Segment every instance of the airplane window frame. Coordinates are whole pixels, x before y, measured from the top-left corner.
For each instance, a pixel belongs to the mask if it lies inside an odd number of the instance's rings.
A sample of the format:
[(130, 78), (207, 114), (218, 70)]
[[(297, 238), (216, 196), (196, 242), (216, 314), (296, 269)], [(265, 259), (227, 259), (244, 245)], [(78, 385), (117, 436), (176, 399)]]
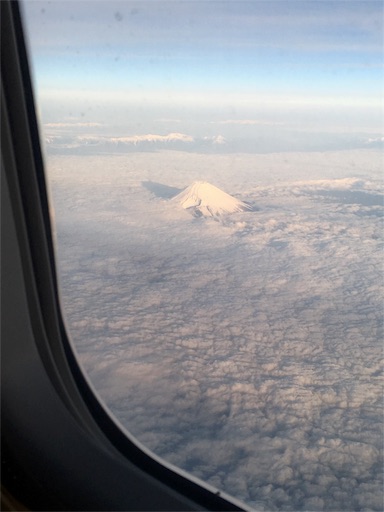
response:
[(17, 1), (3, 0), (1, 4), (1, 69), (2, 227), (2, 419), (2, 504), (4, 510), (20, 510), (20, 506), (36, 510), (246, 510), (246, 506), (235, 499), (175, 469), (146, 452), (123, 431), (100, 402), (79, 367), (67, 336), (59, 305), (51, 229), (42, 158), (20, 8)]

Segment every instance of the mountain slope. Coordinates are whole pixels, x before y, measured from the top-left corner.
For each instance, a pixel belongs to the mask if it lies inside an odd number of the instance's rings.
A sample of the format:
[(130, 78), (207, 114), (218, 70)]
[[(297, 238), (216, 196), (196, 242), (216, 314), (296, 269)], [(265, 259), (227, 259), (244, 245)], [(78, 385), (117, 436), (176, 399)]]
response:
[(216, 187), (204, 181), (199, 181), (192, 184), (179, 194), (172, 199), (179, 203), (183, 208), (191, 211), (195, 216), (214, 217), (237, 212), (252, 210), (251, 206), (235, 198)]

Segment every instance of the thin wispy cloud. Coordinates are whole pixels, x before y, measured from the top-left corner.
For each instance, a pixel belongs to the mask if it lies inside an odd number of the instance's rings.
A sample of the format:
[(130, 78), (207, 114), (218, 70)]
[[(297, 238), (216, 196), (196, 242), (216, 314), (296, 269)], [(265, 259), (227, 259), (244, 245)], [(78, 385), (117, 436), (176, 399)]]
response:
[(61, 122), (59, 123), (45, 123), (44, 126), (46, 128), (98, 128), (103, 126), (103, 124), (102, 123), (92, 122)]
[(219, 90), (231, 89), (280, 92), (284, 89), (291, 92), (311, 89), (317, 93), (324, 91), (356, 92), (355, 84), (362, 83), (367, 94), (378, 93), (382, 61), (382, 2), (198, 2), (122, 2), (118, 3), (97, 1), (93, 3), (26, 2), (24, 7), (29, 23), (32, 51), (41, 87), (53, 88), (62, 85), (92, 89), (96, 83), (99, 90), (140, 91), (148, 87), (157, 90), (165, 87), (173, 93), (188, 87)]
[[(304, 2), (300, 1), (282, 2), (204, 2), (197, 4), (193, 2), (141, 2), (136, 5), (132, 2), (108, 2), (80, 3), (69, 6), (66, 2), (36, 2), (26, 6), (33, 22), (43, 27), (52, 37), (44, 37), (44, 30), (38, 39), (44, 47), (58, 47), (62, 44), (73, 46), (83, 43), (88, 37), (97, 45), (101, 29), (106, 30), (111, 43), (125, 45), (128, 39), (142, 44), (156, 41), (160, 44), (171, 44), (179, 40), (180, 36), (186, 36), (185, 44), (201, 42), (206, 45), (225, 45), (226, 49), (232, 45), (253, 44), (267, 46), (277, 41), (302, 46), (305, 42), (310, 48), (313, 42), (328, 44), (331, 39), (334, 48), (338, 46), (342, 49), (345, 42), (352, 42), (357, 38), (361, 39), (360, 44), (369, 48), (373, 43), (377, 50), (381, 45), (382, 27), (379, 21), (382, 14), (382, 2)], [(71, 41), (65, 37), (65, 31), (74, 28)], [(123, 33), (128, 25), (131, 30), (130, 34)]]
[(260, 120), (244, 119), (226, 119), (228, 120), (216, 121), (211, 121), (212, 124), (233, 125), (258, 125), (262, 126), (265, 125), (284, 125), (285, 123), (277, 121)]

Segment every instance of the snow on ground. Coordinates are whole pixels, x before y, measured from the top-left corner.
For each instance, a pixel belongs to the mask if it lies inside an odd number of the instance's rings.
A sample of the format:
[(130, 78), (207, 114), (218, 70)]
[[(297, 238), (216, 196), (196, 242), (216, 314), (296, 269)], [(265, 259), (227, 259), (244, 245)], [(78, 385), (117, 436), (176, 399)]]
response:
[(205, 181), (199, 181), (193, 183), (183, 191), (171, 198), (185, 209), (192, 212), (194, 216), (213, 217), (219, 217), (226, 214), (250, 210), (253, 208)]
[[(67, 321), (78, 356), (100, 395), (121, 423), (154, 452), (215, 486), (247, 502), (257, 510), (383, 510), (382, 453), (383, 440), (382, 421), (382, 261), (383, 209), (382, 156), (379, 152), (358, 150), (347, 152), (209, 155), (166, 152), (106, 156), (51, 156), (48, 163), (55, 212), (62, 294)], [(170, 198), (194, 181), (208, 181), (255, 208), (225, 216), (219, 221), (192, 217)]]

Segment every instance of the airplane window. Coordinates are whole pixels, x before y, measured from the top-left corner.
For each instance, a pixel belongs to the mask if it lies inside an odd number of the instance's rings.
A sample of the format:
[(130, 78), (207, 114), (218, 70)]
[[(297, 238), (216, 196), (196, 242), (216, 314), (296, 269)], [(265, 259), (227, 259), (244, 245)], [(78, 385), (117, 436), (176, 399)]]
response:
[(383, 389), (382, 385), (383, 293), (382, 264), (383, 222), (383, 4), (378, 1), (330, 2), (296, 1), (99, 1), (73, 2), (25, 1), (23, 6), (49, 184), (63, 312), (77, 357), (101, 399), (124, 427), (155, 454), (259, 510), (382, 510)]

